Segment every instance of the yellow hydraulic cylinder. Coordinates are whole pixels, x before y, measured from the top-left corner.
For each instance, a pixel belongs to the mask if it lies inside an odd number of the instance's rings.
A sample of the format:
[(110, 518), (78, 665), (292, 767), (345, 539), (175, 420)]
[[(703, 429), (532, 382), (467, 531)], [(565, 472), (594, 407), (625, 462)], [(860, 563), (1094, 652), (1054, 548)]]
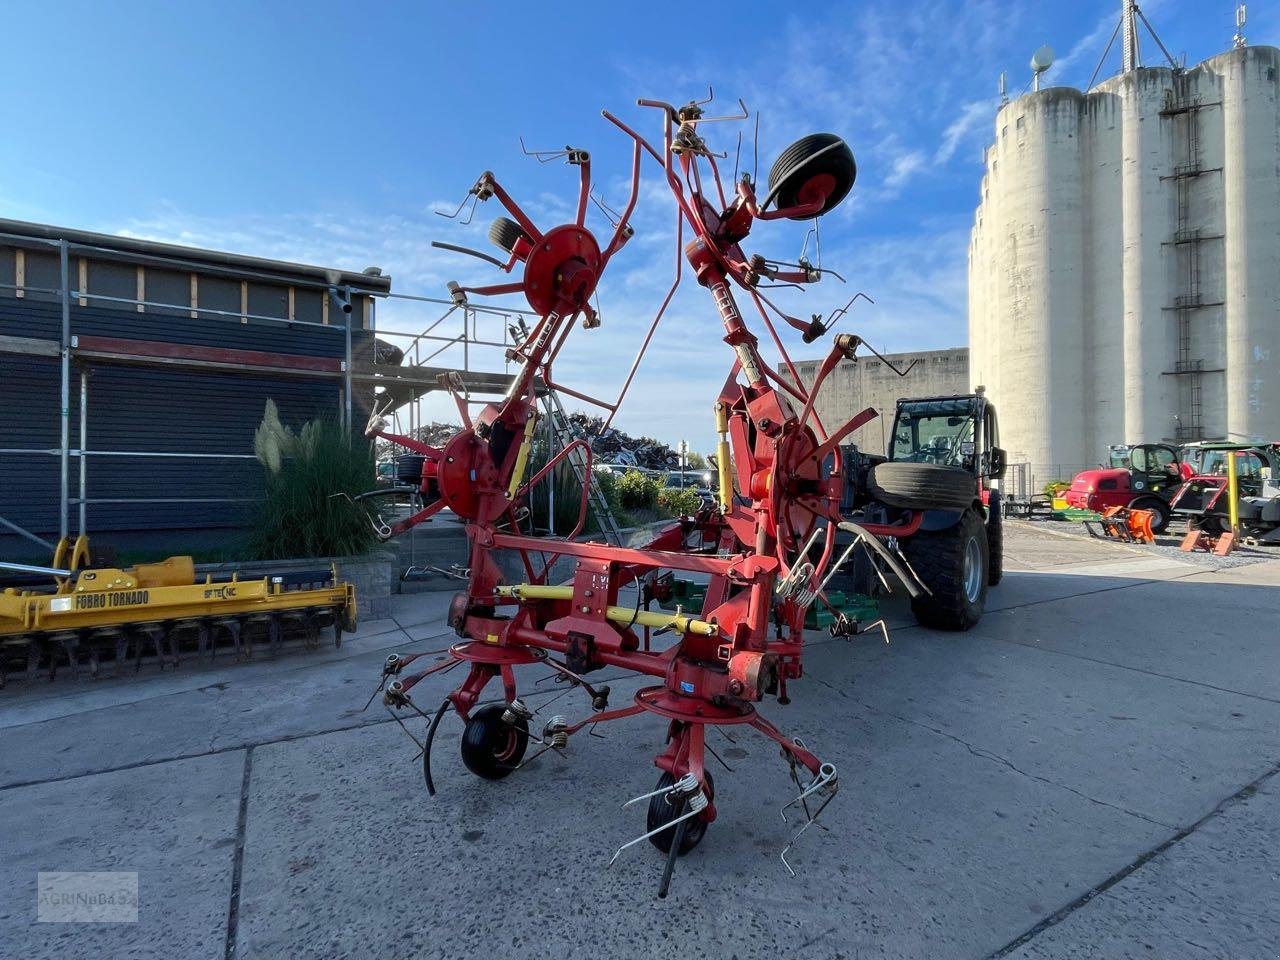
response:
[(536, 413), (531, 410), (526, 423), (508, 491), (508, 497), (513, 500), (522, 483), (530, 453), (533, 435), (537, 419)]
[[(707, 636), (715, 636), (719, 631), (715, 624), (689, 617), (679, 612), (675, 614), (661, 613), (620, 606), (608, 606), (605, 616), (611, 621), (663, 629), (668, 628), (680, 633), (690, 633)], [(560, 586), (517, 584), (496, 587), (495, 594), (500, 597), (508, 597), (520, 600), (570, 600), (573, 596), (573, 586)]]
[(728, 423), (728, 407), (721, 401), (715, 404), (716, 429), (719, 435), (717, 447), (717, 456), (718, 492), (721, 510), (726, 513), (730, 510), (733, 500), (733, 492), (730, 465), (730, 449), (727, 437)]
[(1228, 513), (1231, 532), (1236, 533), (1238, 526), (1238, 491), (1237, 468), (1237, 457), (1235, 451), (1228, 451), (1227, 458), (1227, 481)]

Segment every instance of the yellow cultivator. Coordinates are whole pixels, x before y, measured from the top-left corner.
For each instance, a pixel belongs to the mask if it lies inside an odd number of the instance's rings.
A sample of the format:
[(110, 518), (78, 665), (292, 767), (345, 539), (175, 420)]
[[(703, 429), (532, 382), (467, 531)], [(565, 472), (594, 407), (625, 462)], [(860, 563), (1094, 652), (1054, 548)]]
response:
[(333, 626), (335, 645), (340, 645), (343, 631), (354, 631), (357, 617), (354, 587), (339, 580), (336, 567), (277, 573), (254, 579), (240, 579), (239, 575), (196, 577), (192, 558), (184, 555), (122, 569), (110, 567), (81, 569), (88, 559), (87, 540), (82, 537), (74, 543), (60, 542), (51, 568), (5, 566), (50, 575), (56, 584), (53, 590), (0, 590), (0, 687), (4, 682), (6, 664), (25, 658), (29, 677), (47, 662), (51, 677), (62, 658), (78, 673), (86, 656), (92, 677), (98, 675), (103, 652), (113, 652), (117, 674), (131, 653), (136, 666), (152, 650), (161, 666), (178, 664), (182, 648), (195, 649), (200, 659), (212, 654), (219, 640), (229, 637), (238, 657), (251, 656), (253, 635), (265, 636), (274, 655), (287, 634), (301, 634), (310, 648), (318, 645), (320, 628)]

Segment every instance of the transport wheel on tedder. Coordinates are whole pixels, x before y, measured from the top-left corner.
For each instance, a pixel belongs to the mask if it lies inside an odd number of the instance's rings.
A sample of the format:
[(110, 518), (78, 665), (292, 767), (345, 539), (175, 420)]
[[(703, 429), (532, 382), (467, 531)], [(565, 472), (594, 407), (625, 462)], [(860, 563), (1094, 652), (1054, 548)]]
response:
[[(646, 831), (652, 831), (669, 822), (678, 815), (676, 807), (668, 800), (668, 793), (658, 793), (650, 799), (647, 817)], [(700, 816), (691, 819), (678, 848), (678, 855), (683, 856), (692, 851), (705, 836), (709, 824)], [(664, 854), (669, 853), (677, 830), (676, 825), (655, 834), (649, 838), (650, 843)], [(655, 786), (655, 790), (667, 790), (673, 786), (675, 781), (671, 773), (664, 771)], [(709, 800), (714, 798), (714, 785), (710, 772), (705, 772), (704, 790)]]
[(931, 593), (912, 599), (912, 609), (920, 625), (945, 630), (967, 630), (982, 618), (989, 582), (987, 528), (974, 509), (970, 508), (963, 512), (958, 522), (945, 529), (937, 531), (921, 531), (901, 542), (908, 561)]
[(461, 741), (461, 754), (464, 764), (472, 773), (489, 780), (503, 779), (516, 769), (527, 749), (529, 737), (527, 723), (523, 717), (516, 717), (513, 723), (504, 719), (505, 706), (501, 704), (490, 704), (474, 712), (467, 721)]

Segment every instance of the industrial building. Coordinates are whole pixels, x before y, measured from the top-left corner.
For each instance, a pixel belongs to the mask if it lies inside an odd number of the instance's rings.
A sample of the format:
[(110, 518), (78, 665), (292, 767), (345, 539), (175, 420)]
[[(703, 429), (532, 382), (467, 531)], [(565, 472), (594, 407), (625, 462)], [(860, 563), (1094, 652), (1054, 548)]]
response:
[(267, 399), (274, 400), (286, 422), (296, 424), (325, 413), (364, 422), (373, 388), (361, 374), (371, 366), (374, 296), (390, 292), (390, 278), (12, 221), (0, 221), (0, 407), (6, 411), (0, 455), (0, 555), (39, 556), (47, 542), (84, 529), (119, 548), (214, 545), (243, 526), (263, 480), (251, 444)]
[(985, 152), (985, 170), (969, 248), (969, 324), (972, 377), (997, 398), (1019, 398), (1001, 405), (1002, 439), (1012, 462), (1028, 460), (1037, 483), (1067, 477), (1104, 459), (1109, 443), (1227, 438), (1251, 440), (1280, 438), (1280, 70), (1280, 49), (1244, 44), (1189, 68), (1138, 65), (1135, 5), (1125, 4), (1123, 71), (1086, 92), (1064, 87), (1037, 90), (1003, 105), (996, 116), (994, 141)]
[[(973, 388), (969, 375), (969, 350), (959, 347), (950, 349), (885, 355), (887, 363), (873, 357), (860, 358), (856, 364), (843, 363), (837, 366), (824, 383), (814, 408), (825, 427), (834, 428), (867, 407), (874, 407), (881, 415), (857, 430), (845, 442), (857, 445), (861, 450), (877, 454), (885, 454), (897, 399), (909, 396), (935, 396), (970, 393)], [(796, 361), (796, 371), (806, 387), (812, 385), (821, 360)], [(906, 376), (899, 376), (895, 369), (908, 369)], [(998, 408), (999, 399), (993, 396)]]

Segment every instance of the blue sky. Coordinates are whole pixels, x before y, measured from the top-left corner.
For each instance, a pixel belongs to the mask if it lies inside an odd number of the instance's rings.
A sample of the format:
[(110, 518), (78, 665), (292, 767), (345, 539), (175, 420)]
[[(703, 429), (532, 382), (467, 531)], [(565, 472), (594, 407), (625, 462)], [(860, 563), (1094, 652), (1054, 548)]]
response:
[[(576, 193), (576, 170), (522, 157), (517, 136), (533, 147), (591, 149), (598, 192), (617, 207), (625, 201), (629, 143), (599, 116), (606, 107), (656, 136), (655, 116), (634, 106), (637, 95), (683, 103), (713, 87), (726, 113), (738, 96), (760, 114), (759, 176), (794, 138), (817, 129), (838, 132), (852, 144), (860, 169), (851, 199), (823, 221), (823, 259), (848, 278), (777, 298), (793, 314), (825, 313), (863, 289), (877, 304), (859, 304), (841, 327), (889, 350), (941, 348), (965, 343), (967, 238), (1002, 69), (1014, 96), (1029, 82), (1028, 57), (1043, 42), (1059, 52), (1049, 83), (1086, 84), (1119, 13), (1117, 0), (1018, 3), (987, 0), (884, 0), (791, 6), (747, 3), (328, 3), (122, 3), (21, 4), (4, 12), (9, 43), (0, 66), (9, 95), (0, 99), (0, 215), (354, 269), (377, 263), (390, 273), (399, 292), (443, 296), (446, 280), (497, 281), (496, 270), (430, 248), (432, 238), (485, 248), (484, 229), (501, 212), (492, 200), (468, 228), (433, 215), (456, 206), (481, 170), (491, 169), (546, 227), (564, 218)], [(615, 392), (644, 328), (672, 280), (674, 207), (648, 166), (631, 244), (614, 260), (600, 287), (603, 328), (574, 333), (557, 375), (567, 384), (608, 395)], [(624, 428), (707, 449), (712, 439), (710, 405), (731, 359), (706, 293), (686, 282), (618, 421)], [(1168, 48), (1194, 62), (1230, 46), (1235, 3), (1230, 0), (1155, 0), (1142, 4)], [(751, 236), (749, 249), (788, 260), (798, 255), (806, 230), (798, 225), (765, 223)], [(1253, 43), (1278, 42), (1280, 3), (1254, 2), (1247, 34)], [(398, 305), (380, 312), (382, 325), (418, 331), (436, 316), (420, 306)], [(713, 130), (713, 145), (733, 152), (738, 129), (727, 123)], [(751, 126), (742, 124), (744, 166), (752, 162)], [(818, 356), (791, 336), (794, 357)], [(1119, 67), (1114, 50), (1102, 76)]]

